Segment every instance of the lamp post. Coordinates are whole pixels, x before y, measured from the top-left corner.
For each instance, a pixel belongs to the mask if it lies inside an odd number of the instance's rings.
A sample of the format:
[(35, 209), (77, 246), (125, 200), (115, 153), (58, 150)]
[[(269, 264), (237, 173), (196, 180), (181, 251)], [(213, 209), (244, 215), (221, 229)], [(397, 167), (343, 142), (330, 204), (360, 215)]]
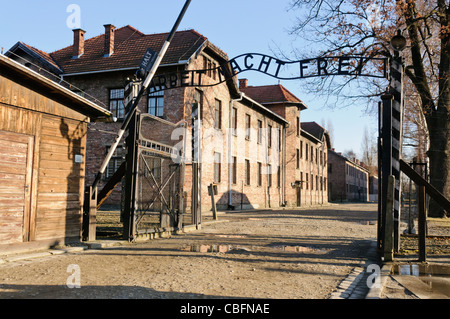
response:
[(398, 54), (398, 52), (402, 51), (406, 46), (406, 38), (403, 36), (401, 31), (399, 30), (398, 30), (396, 35), (391, 39), (390, 43), (391, 47), (394, 51), (394, 52)]
[[(406, 47), (406, 40), (399, 29), (396, 35), (390, 40), (390, 45), (394, 52), (394, 56), (390, 62), (390, 80), (388, 92), (382, 96), (382, 105), (380, 117), (380, 135), (382, 143), (379, 143), (381, 154), (381, 163), (379, 163), (379, 176), (381, 176), (381, 228), (379, 232), (380, 237), (383, 241), (384, 251), (392, 249), (398, 251), (400, 247), (400, 200), (401, 194), (400, 171), (400, 163), (402, 140), (402, 124), (403, 102), (403, 63), (399, 53)], [(395, 181), (393, 199), (393, 218), (388, 218), (387, 214), (392, 213), (387, 211), (388, 179), (393, 176)], [(385, 239), (392, 235), (385, 232), (389, 229), (393, 232), (393, 242), (391, 247), (387, 247)], [(394, 225), (386, 225), (386, 221), (392, 221)]]

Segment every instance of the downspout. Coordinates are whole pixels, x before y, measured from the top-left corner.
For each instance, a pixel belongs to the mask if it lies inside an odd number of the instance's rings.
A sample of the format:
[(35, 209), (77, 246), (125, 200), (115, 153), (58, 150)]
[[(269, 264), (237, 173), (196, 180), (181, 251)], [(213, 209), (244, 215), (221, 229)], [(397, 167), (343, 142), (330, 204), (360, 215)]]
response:
[(320, 189), (320, 204), (324, 205), (324, 155), (325, 157), (324, 152), (325, 152), (324, 147), (325, 146), (324, 139), (324, 135), (322, 138), (322, 145), (321, 147), (322, 151), (322, 155), (320, 159), (319, 158), (320, 171), (319, 182), (322, 181), (319, 189)]
[(232, 185), (232, 152), (233, 142), (232, 121), (232, 111), (234, 104), (234, 102), (238, 102), (242, 100), (244, 95), (244, 93), (240, 92), (240, 97), (236, 99), (231, 99), (230, 103), (229, 114), (229, 119), (228, 140), (228, 166), (229, 170), (228, 193), (228, 207), (231, 207), (232, 203), (231, 199)]
[(288, 123), (283, 125), (283, 135), (282, 154), (282, 204), (284, 208), (286, 205), (285, 190), (286, 184), (285, 186), (286, 180), (286, 131), (290, 126), (290, 122)]

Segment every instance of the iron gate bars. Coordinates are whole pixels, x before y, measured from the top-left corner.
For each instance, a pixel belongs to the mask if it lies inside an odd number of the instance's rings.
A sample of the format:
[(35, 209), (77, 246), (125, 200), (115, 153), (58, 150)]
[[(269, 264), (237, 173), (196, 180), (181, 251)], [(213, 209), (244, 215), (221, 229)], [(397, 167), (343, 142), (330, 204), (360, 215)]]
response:
[[(177, 164), (173, 165), (169, 165), (169, 168), (174, 167), (176, 168), (172, 171), (169, 176), (164, 178), (165, 181), (158, 182), (153, 172), (155, 168), (148, 164), (146, 157), (151, 157), (144, 155), (145, 151), (142, 151), (139, 157), (145, 165), (138, 176), (140, 184), (139, 190), (140, 192), (138, 199), (139, 215), (136, 221), (136, 229), (137, 229), (144, 216), (148, 213), (158, 199), (161, 199), (161, 203), (167, 210), (170, 215), (175, 219), (177, 215), (176, 212), (176, 204), (173, 200), (171, 206), (168, 202), (163, 192), (164, 190), (171, 181), (175, 182), (174, 178), (176, 173), (179, 172), (180, 165)], [(149, 202), (145, 203), (143, 193), (142, 180), (148, 176), (146, 176), (147, 172), (156, 187), (156, 190), (151, 198)], [(154, 159), (159, 159), (161, 164), (158, 168), (161, 170), (161, 177), (163, 176), (162, 167), (163, 159), (158, 157), (150, 156)], [(175, 198), (177, 193), (174, 189), (169, 190), (169, 197)], [(165, 209), (161, 206), (160, 210), (162, 213)], [(162, 221), (160, 220), (160, 226), (164, 226), (166, 225), (161, 225)], [(145, 209), (142, 205), (146, 205)]]

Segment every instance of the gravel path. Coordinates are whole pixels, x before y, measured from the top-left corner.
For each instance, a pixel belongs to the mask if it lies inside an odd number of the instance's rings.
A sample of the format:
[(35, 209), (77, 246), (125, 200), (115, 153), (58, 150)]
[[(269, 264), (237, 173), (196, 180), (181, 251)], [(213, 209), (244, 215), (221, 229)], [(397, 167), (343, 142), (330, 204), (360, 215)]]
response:
[[(82, 252), (0, 264), (0, 298), (52, 298), (91, 299), (102, 298), (115, 299), (166, 298), (174, 299), (183, 298), (260, 298), (283, 299), (327, 299), (353, 269), (365, 264), (372, 244), (376, 237), (377, 204), (341, 204), (313, 209), (258, 211), (219, 213), (219, 222), (203, 226), (202, 230), (141, 243), (128, 244), (97, 250), (90, 249)], [(77, 284), (72, 279), (79, 275), (81, 288), (69, 288), (66, 283)]]

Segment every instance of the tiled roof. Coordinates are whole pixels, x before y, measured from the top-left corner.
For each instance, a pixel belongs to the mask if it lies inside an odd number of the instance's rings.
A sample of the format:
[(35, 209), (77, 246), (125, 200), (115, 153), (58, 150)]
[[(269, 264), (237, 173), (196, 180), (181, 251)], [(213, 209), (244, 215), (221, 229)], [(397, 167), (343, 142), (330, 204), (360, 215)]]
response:
[(248, 86), (244, 88), (240, 88), (240, 90), (251, 98), (258, 102), (262, 104), (281, 103), (289, 103), (298, 104), (305, 108), (306, 108), (303, 102), (284, 87), (279, 84), (278, 85), (256, 86)]
[(305, 130), (307, 132), (315, 137), (320, 140), (326, 130), (321, 126), (315, 122), (301, 122), (301, 129)]
[(9, 57), (15, 56), (14, 55), (13, 51), (14, 52), (18, 50), (21, 50), (41, 61), (43, 64), (47, 64), (47, 65), (53, 72), (58, 74), (63, 73), (63, 71), (60, 67), (53, 59), (49, 54), (43, 51), (29, 45), (25, 43), (18, 41), (5, 55)]
[[(69, 74), (87, 72), (138, 67), (147, 49), (150, 48), (156, 52), (159, 52), (168, 36), (168, 33), (154, 34), (146, 35), (129, 25), (115, 30), (115, 39), (114, 54), (110, 57), (104, 57), (104, 46), (105, 36), (104, 34), (85, 40), (84, 54), (77, 59), (73, 59), (73, 45), (54, 52), (50, 54), (51, 58), (63, 69), (65, 74)], [(194, 52), (206, 41), (205, 37), (193, 30), (177, 32), (162, 62), (164, 64), (178, 63), (180, 61), (189, 59)]]
[(331, 142), (329, 134), (327, 130), (320, 125), (315, 122), (301, 122), (301, 130), (306, 132), (313, 136), (314, 137), (319, 140), (323, 140), (324, 136), (327, 141), (328, 148), (331, 148)]
[(24, 45), (35, 53), (41, 57), (54, 67), (61, 70), (61, 69), (59, 66), (53, 59), (49, 54), (43, 51), (21, 42)]

